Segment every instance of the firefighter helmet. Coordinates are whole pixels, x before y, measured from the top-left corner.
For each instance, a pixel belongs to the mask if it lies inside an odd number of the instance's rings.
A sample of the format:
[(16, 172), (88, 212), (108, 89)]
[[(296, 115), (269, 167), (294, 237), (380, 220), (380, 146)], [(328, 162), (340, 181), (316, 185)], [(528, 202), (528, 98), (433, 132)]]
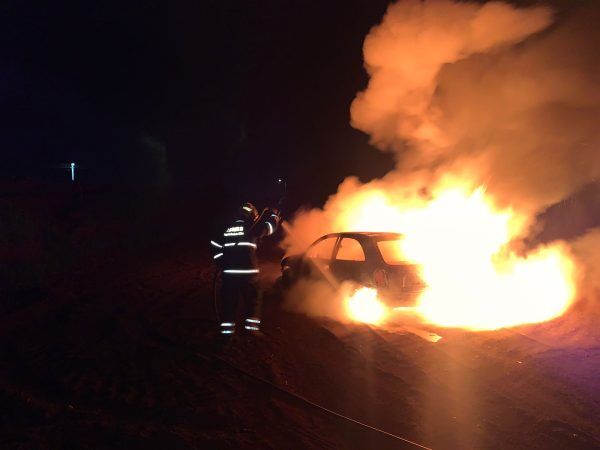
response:
[(245, 202), (240, 209), (240, 213), (243, 218), (249, 220), (253, 221), (253, 222), (257, 220), (259, 215), (257, 208), (251, 203), (249, 202)]

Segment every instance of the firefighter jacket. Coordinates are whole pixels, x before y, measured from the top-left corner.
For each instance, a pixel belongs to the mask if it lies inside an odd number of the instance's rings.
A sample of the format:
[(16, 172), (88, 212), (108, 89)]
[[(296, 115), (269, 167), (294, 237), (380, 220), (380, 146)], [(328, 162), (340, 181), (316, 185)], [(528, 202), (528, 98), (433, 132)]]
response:
[(222, 269), (224, 274), (236, 274), (240, 275), (249, 274), (257, 274), (259, 271), (256, 258), (256, 249), (261, 239), (266, 236), (273, 234), (278, 227), (280, 219), (279, 214), (274, 210), (266, 208), (255, 222), (240, 219), (236, 220), (227, 227), (219, 238), (210, 242), (216, 252), (213, 257)]

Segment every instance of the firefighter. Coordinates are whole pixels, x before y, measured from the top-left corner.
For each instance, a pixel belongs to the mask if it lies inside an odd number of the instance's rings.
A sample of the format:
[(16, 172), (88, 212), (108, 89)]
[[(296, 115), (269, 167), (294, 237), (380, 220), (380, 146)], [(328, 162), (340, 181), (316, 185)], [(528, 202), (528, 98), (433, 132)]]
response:
[[(219, 330), (221, 337), (225, 340), (233, 336), (237, 329), (254, 334), (260, 331), (261, 319), (262, 293), (258, 285), (258, 275), (259, 271), (256, 256), (257, 245), (263, 237), (271, 235), (277, 230), (280, 220), (280, 214), (278, 210), (273, 208), (265, 208), (260, 215), (253, 203), (247, 202), (241, 206), (233, 222), (224, 231), (218, 240), (210, 241), (216, 253), (212, 256), (222, 270), (222, 285), (221, 289), (222, 315)], [(242, 309), (242, 324), (236, 324), (236, 314), (239, 305)]]

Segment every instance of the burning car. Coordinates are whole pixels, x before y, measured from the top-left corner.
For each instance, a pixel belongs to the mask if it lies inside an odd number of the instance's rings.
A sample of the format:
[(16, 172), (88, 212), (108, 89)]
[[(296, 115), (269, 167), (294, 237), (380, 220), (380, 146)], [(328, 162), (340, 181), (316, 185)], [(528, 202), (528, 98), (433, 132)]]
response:
[(382, 232), (344, 232), (327, 234), (316, 240), (304, 253), (285, 257), (281, 260), (282, 279), (284, 286), (289, 286), (301, 278), (322, 278), (335, 285), (345, 281), (352, 281), (361, 285), (376, 288), (382, 300), (390, 306), (402, 306), (414, 304), (419, 294), (424, 289), (425, 284), (419, 275), (418, 267), (402, 259), (400, 250), (401, 234)]

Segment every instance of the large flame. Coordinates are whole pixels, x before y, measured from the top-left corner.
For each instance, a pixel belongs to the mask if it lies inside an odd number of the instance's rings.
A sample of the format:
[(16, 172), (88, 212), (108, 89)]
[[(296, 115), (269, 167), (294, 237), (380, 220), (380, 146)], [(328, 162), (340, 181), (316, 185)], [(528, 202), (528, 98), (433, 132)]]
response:
[(567, 248), (559, 243), (539, 248), (527, 254), (518, 254), (509, 245), (524, 229), (526, 222), (524, 217), (509, 209), (497, 209), (483, 188), (471, 189), (456, 182), (436, 190), (431, 198), (407, 205), (396, 204), (386, 192), (374, 190), (364, 195), (352, 197), (344, 212), (338, 219), (338, 228), (344, 230), (395, 231), (404, 234), (397, 251), (404, 259), (420, 266), (422, 278), (428, 286), (419, 298), (415, 310), (427, 322), (446, 327), (461, 327), (476, 330), (488, 330), (546, 321), (559, 316), (567, 310), (575, 295), (574, 265)]

